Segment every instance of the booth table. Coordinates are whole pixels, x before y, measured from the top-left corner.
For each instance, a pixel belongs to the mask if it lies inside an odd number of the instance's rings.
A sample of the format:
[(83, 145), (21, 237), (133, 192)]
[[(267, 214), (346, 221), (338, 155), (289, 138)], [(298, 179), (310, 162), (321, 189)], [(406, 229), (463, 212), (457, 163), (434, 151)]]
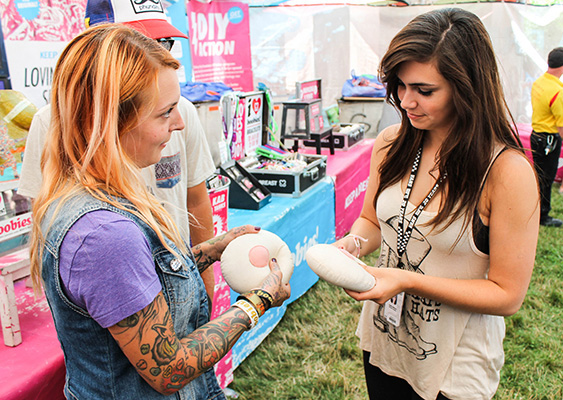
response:
[(65, 369), (63, 355), (57, 338), (53, 321), (46, 300), (44, 296), (36, 300), (32, 289), (26, 287), (25, 280), (20, 280), (14, 283), (16, 301), (22, 338), (22, 343), (15, 347), (10, 347), (0, 344), (0, 400), (55, 400), (64, 399), (63, 390), (65, 375)]

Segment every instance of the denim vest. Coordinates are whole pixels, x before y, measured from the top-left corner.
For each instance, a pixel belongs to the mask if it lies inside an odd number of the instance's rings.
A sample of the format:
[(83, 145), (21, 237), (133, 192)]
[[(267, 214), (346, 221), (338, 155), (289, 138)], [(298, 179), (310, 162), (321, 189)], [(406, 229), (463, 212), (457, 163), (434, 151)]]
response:
[[(74, 304), (64, 293), (59, 271), (59, 251), (64, 238), (71, 226), (83, 215), (94, 210), (107, 210), (119, 213), (135, 222), (147, 238), (154, 258), (156, 271), (162, 286), (162, 291), (168, 304), (177, 337), (183, 338), (209, 321), (208, 301), (204, 285), (191, 253), (180, 261), (162, 245), (155, 232), (135, 215), (98, 200), (87, 194), (82, 193), (66, 201), (58, 211), (56, 203), (51, 205), (41, 225), (41, 229), (46, 238), (42, 256), (42, 277), (44, 281), (46, 297), (52, 312), (57, 333), (65, 357), (66, 373), (65, 396), (69, 399), (122, 399), (126, 400), (171, 398), (180, 399), (226, 399), (218, 383), (213, 369), (209, 370), (189, 383), (172, 396), (164, 396), (149, 386), (125, 356), (108, 330), (103, 328), (83, 309)], [(57, 213), (51, 224), (55, 209)], [(124, 205), (130, 204), (123, 200)]]

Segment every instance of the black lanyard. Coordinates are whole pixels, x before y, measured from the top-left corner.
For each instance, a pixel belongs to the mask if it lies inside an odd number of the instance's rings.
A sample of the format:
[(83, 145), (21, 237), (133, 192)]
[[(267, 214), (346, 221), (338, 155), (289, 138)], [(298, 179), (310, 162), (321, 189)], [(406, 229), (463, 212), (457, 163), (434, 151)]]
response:
[(397, 232), (397, 253), (400, 260), (405, 251), (416, 222), (421, 213), (432, 198), (437, 190), (441, 182), (447, 177), (445, 173), (436, 183), (426, 197), (417, 208), (414, 214), (408, 223), (408, 226), (404, 230), (405, 215), (407, 206), (418, 169), (422, 153), (422, 144), (419, 148), (413, 164), (410, 176), (408, 181), (407, 186), (400, 209), (399, 220)]

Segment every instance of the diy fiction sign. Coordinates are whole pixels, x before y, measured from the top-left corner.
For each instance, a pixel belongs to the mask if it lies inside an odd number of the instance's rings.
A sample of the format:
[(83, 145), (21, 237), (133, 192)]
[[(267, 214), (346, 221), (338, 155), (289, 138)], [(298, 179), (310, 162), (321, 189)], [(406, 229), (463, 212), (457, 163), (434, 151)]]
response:
[(205, 3), (190, 1), (187, 5), (190, 41), (192, 53), (192, 66), (195, 81), (206, 82), (222, 82), (229, 86), (235, 91), (251, 91), (253, 87), (253, 81), (250, 44), (249, 13), (247, 4), (235, 2), (217, 2)]

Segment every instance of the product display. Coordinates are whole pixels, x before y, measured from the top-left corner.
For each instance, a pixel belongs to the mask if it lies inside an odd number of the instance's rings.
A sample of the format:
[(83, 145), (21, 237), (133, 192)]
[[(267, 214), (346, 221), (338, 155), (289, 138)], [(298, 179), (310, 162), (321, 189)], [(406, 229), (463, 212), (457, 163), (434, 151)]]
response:
[(364, 263), (360, 260), (344, 250), (328, 244), (319, 244), (311, 247), (306, 253), (305, 258), (310, 268), (322, 279), (334, 285), (347, 289), (359, 292), (363, 292), (372, 289), (376, 284), (376, 279), (363, 268)]
[(306, 190), (325, 177), (326, 173), (327, 156), (321, 155), (306, 155), (298, 153), (290, 153), (281, 160), (274, 160), (261, 156), (250, 156), (240, 161), (241, 165), (245, 167), (259, 182), (271, 192), (277, 195), (286, 195), (294, 197), (299, 197)]
[[(341, 150), (346, 151), (350, 148), (365, 138), (365, 125), (360, 123), (341, 123), (333, 126), (333, 132), (334, 148), (337, 150)], [(308, 140), (304, 140), (303, 145), (307, 147), (316, 147), (317, 145), (316, 141)], [(321, 139), (321, 147), (325, 148), (329, 148), (330, 144), (328, 139)]]
[(275, 258), (283, 274), (282, 283), (288, 283), (293, 273), (294, 266), (293, 257), (289, 248), (285, 242), (279, 237), (273, 233), (262, 229), (256, 234), (248, 234), (238, 237), (230, 242), (222, 253), (221, 260), (221, 270), (224, 278), (228, 285), (235, 291), (239, 293), (243, 293), (258, 288), (270, 272), (269, 264), (270, 258)]
[(229, 192), (229, 207), (236, 208), (257, 210), (266, 204), (271, 201), (271, 192), (265, 187), (243, 167), (236, 161), (232, 160), (223, 164), (219, 168), (221, 174), (228, 177), (231, 181)]
[(322, 104), (321, 99), (312, 99), (308, 100), (296, 100), (283, 102), (282, 125), (280, 137), (281, 142), (285, 143), (286, 138), (294, 140), (293, 150), (297, 152), (300, 140), (310, 140), (314, 142), (317, 150), (317, 154), (321, 154), (321, 140), (325, 139), (329, 142), (330, 153), (334, 155), (334, 140), (332, 127), (325, 127), (322, 115)]

